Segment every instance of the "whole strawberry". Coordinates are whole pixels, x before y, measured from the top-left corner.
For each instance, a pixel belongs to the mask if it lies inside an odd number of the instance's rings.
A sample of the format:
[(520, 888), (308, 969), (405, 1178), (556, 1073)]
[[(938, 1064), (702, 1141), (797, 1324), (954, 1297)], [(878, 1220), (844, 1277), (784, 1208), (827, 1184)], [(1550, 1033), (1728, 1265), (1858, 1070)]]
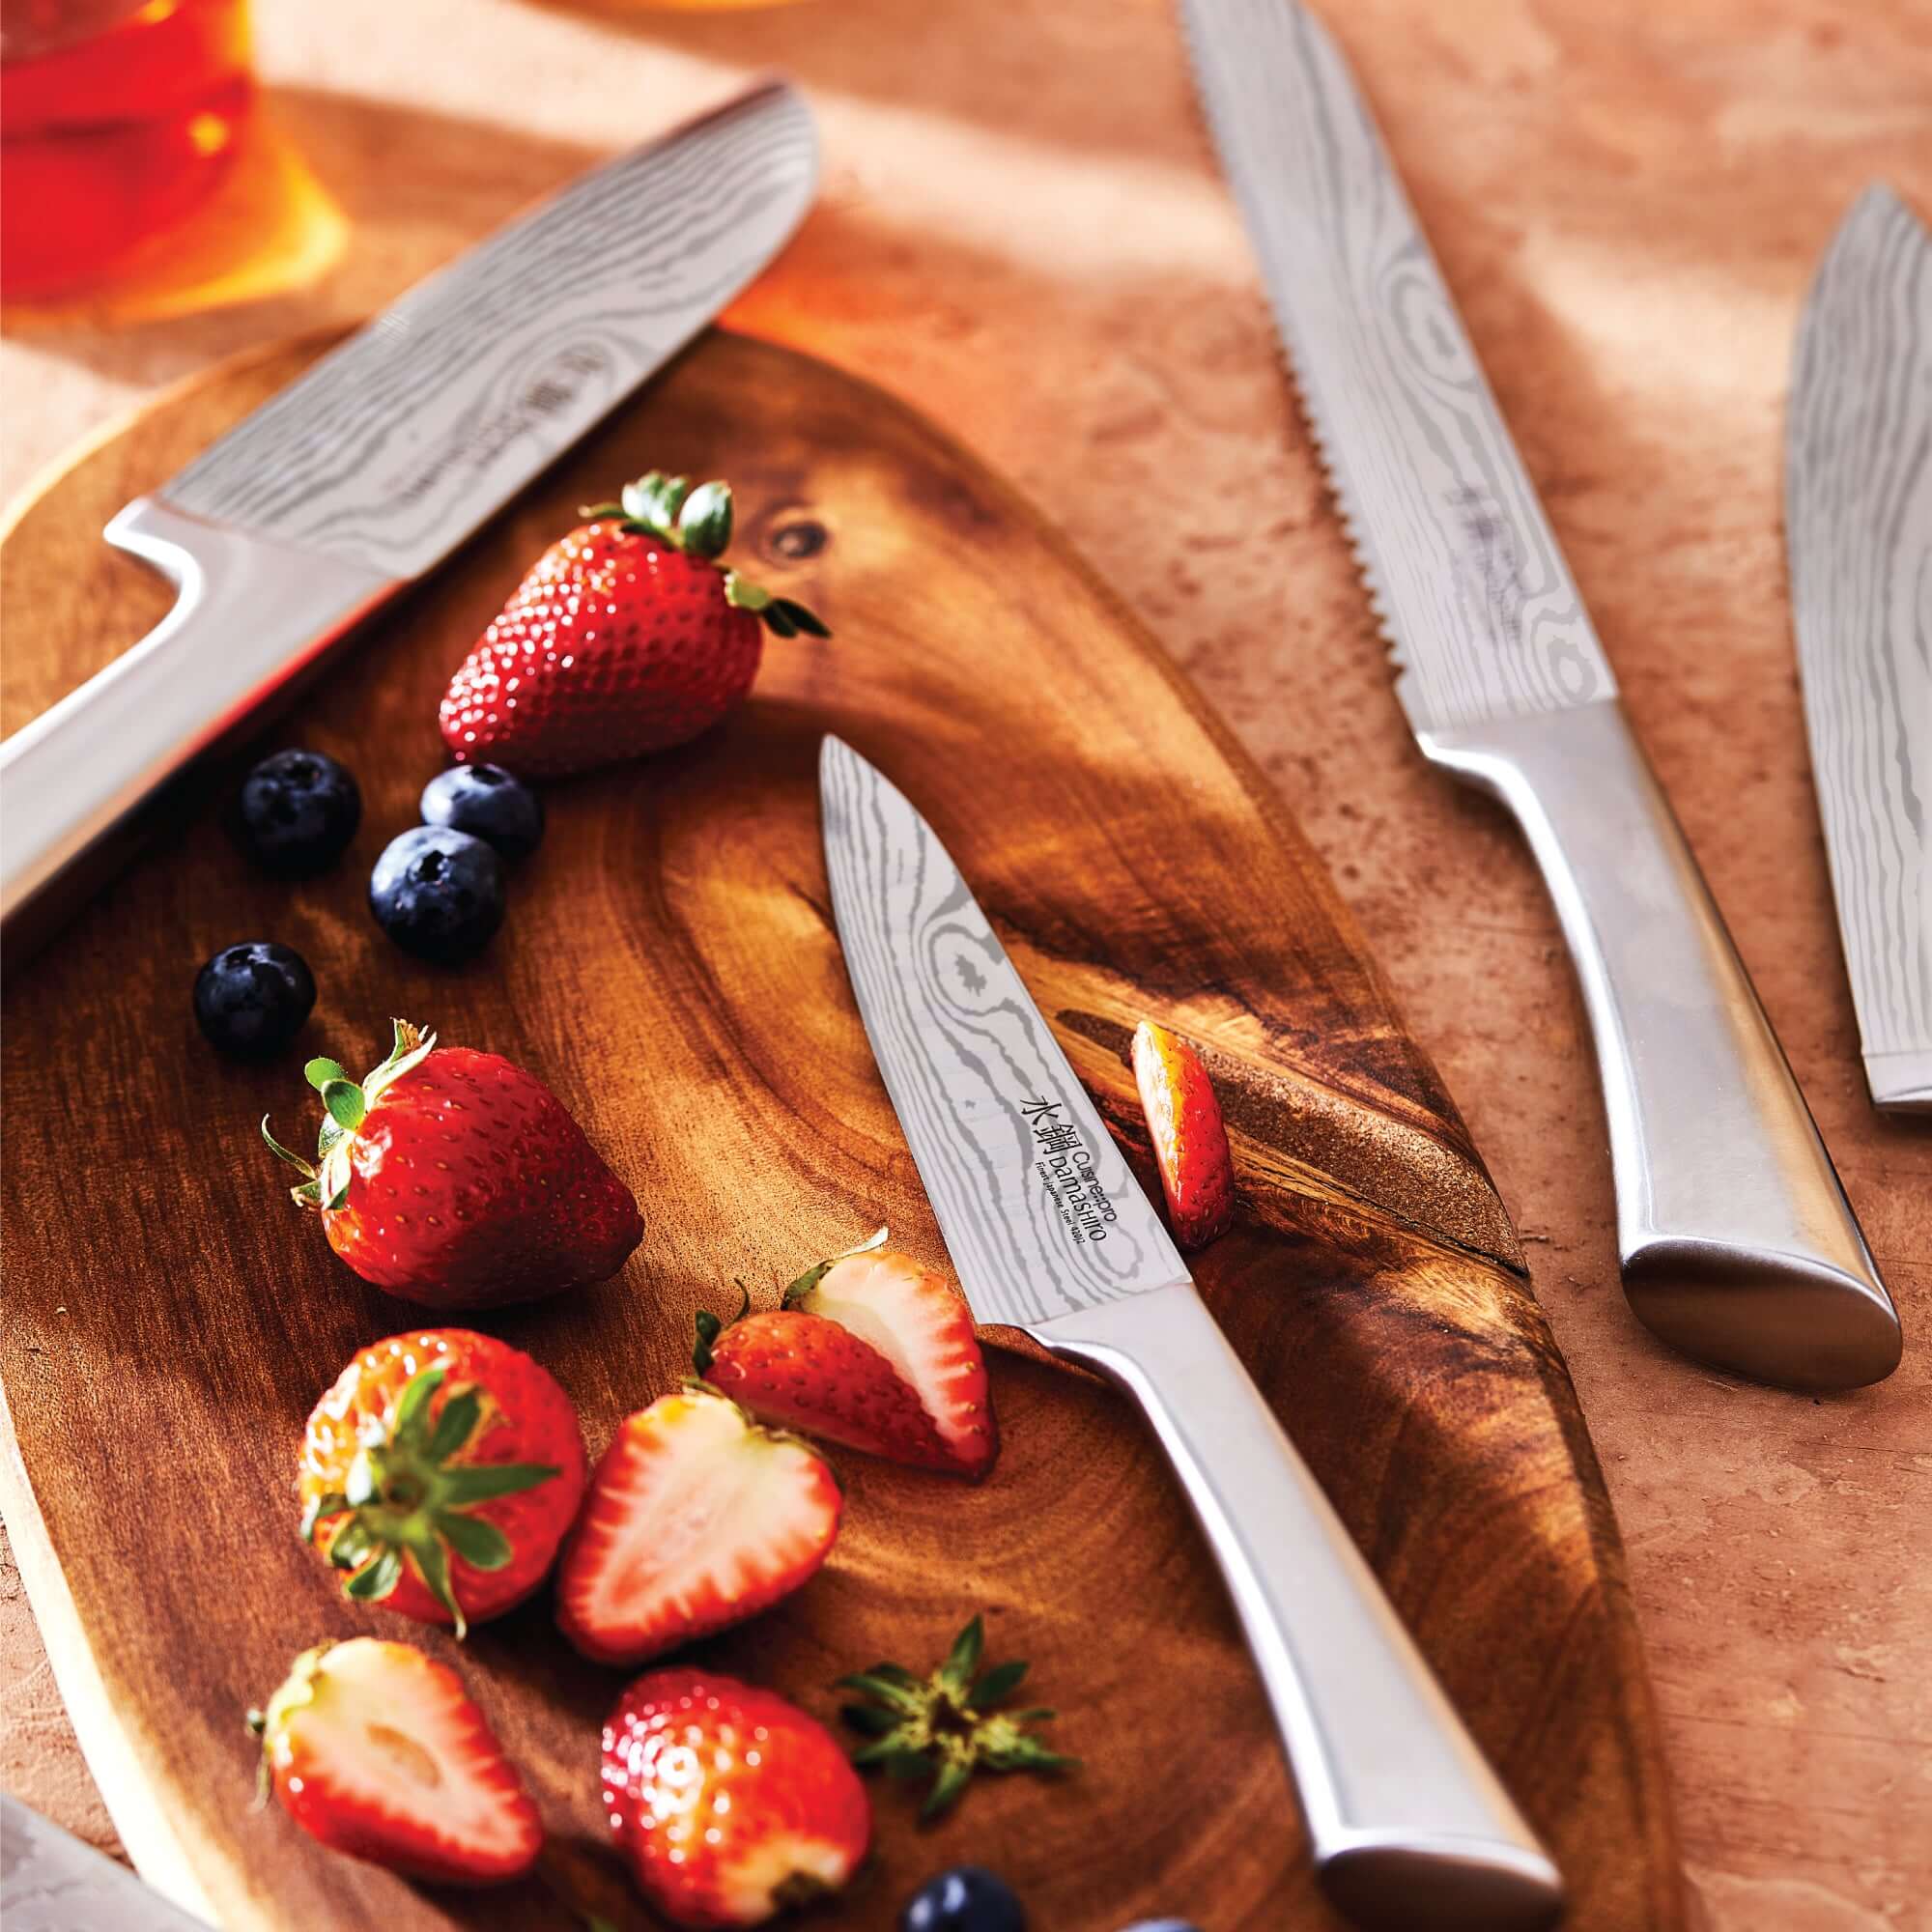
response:
[(680, 1926), (710, 1927), (757, 1925), (788, 1906), (807, 1904), (843, 1887), (867, 1852), (871, 1822), (867, 1797), (840, 1746), (823, 1726), (778, 1695), (713, 1671), (668, 1666), (633, 1682), (607, 1721), (603, 1735), (604, 1801), (612, 1833), (649, 1904)]
[(729, 487), (653, 472), (624, 488), (621, 502), (584, 510), (587, 521), (552, 546), (531, 569), (452, 678), (440, 709), (440, 729), (451, 753), (461, 762), (501, 762), (527, 778), (577, 772), (682, 744), (718, 723), (747, 696), (760, 664), (763, 626), (781, 637), (830, 634), (806, 607), (753, 586), (719, 561), (730, 538), (733, 515)]
[(345, 1577), (346, 1594), (465, 1634), (468, 1623), (497, 1616), (527, 1597), (545, 1577), (585, 1492), (586, 1459), (575, 1411), (559, 1384), (527, 1354), (490, 1337), (458, 1328), (393, 1335), (357, 1352), (308, 1418), (298, 1475), (303, 1535)]
[(399, 1020), (390, 1057), (358, 1086), (332, 1060), (311, 1060), (304, 1071), (325, 1101), (318, 1168), (277, 1144), (264, 1119), (262, 1131), (270, 1149), (306, 1177), (291, 1193), (299, 1205), (319, 1210), (330, 1247), (360, 1276), (397, 1295), (440, 1309), (486, 1307), (531, 1299), (609, 1278), (642, 1237), (642, 1220), (629, 1188), (603, 1163), (564, 1106), (542, 1083), (502, 1057), (467, 1048), (444, 1048)]

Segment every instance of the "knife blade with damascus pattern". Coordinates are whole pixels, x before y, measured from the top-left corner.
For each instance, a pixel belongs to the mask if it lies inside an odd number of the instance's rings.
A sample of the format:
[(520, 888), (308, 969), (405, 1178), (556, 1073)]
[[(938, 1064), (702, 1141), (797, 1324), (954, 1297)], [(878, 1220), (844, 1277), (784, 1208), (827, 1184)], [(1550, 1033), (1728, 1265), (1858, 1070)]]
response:
[(1876, 185), (1861, 196), (1838, 229), (1812, 286), (1796, 347), (1786, 442), (1786, 526), (1793, 611), (1814, 775), (1869, 1090), (1875, 1105), (1892, 1112), (1932, 1114), (1932, 234), (1889, 189)]
[(128, 505), (107, 526), (107, 541), (150, 562), (179, 586), (177, 605), (156, 630), (0, 746), (0, 914), (11, 935), (39, 896), (196, 754), (266, 707), (326, 649), (443, 558), (696, 335), (779, 251), (802, 220), (816, 186), (816, 140), (810, 111), (796, 91), (777, 80), (593, 171), (415, 287), (156, 490)]
[(1623, 1281), (1632, 1308), (1656, 1334), (1692, 1356), (1756, 1378), (1810, 1390), (1853, 1387), (1889, 1376), (1901, 1355), (1899, 1321), (1814, 1124), (1677, 822), (1630, 728), (1607, 660), (1370, 112), (1329, 33), (1296, 0), (1181, 0), (1207, 118), (1246, 222), (1329, 479), (1399, 671), (1395, 688), (1425, 756), (1508, 804), (1527, 837), (1562, 923), (1590, 1018), (1609, 1134)]
[(840, 740), (826, 739), (819, 767), (824, 840), (835, 919), (861, 1018), (962, 1287), (978, 1320), (1019, 1327), (1052, 1351), (1105, 1375), (1136, 1402), (1175, 1468), (1224, 1576), (1269, 1697), (1302, 1805), (1317, 1875), (1333, 1901), (1360, 1925), (1396, 1931), (1524, 1932), (1548, 1923), (1563, 1896), (1554, 1867), (1462, 1725), (1349, 1535), (1196, 1293), (1188, 1269), (934, 829), (880, 771)]

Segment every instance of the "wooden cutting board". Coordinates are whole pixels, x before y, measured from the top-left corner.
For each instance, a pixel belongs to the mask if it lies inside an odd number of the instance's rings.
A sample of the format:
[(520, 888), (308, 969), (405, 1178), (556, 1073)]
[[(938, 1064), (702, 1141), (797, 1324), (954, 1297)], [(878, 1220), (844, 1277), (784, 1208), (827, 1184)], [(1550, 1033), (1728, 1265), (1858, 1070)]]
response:
[[(1682, 1924), (1677, 1860), (1655, 1719), (1615, 1526), (1576, 1398), (1485, 1167), (1321, 869), (1260, 775), (1128, 613), (1008, 487), (879, 389), (781, 348), (713, 333), (365, 639), (251, 753), (299, 741), (345, 758), (363, 782), (365, 824), (335, 872), (297, 888), (257, 877), (222, 828), (236, 767), (210, 773), (170, 807), (163, 841), (5, 986), (5, 1514), (91, 1764), (141, 1868), (230, 1928), (577, 1927), (587, 1911), (645, 1926), (602, 1832), (596, 1733), (624, 1678), (575, 1658), (537, 1601), (466, 1644), (347, 1603), (295, 1537), (294, 1458), (306, 1409), (355, 1348), (418, 1319), (344, 1269), (287, 1196), (254, 1131), (265, 1110), (298, 1139), (305, 1053), (372, 1065), (397, 1012), (531, 1066), (558, 1091), (645, 1206), (647, 1237), (618, 1279), (574, 1296), (477, 1321), (549, 1365), (579, 1404), (590, 1448), (684, 1372), (695, 1309), (729, 1307), (739, 1274), (765, 1299), (803, 1264), (889, 1221), (898, 1243), (942, 1266), (946, 1256), (867, 1047), (829, 919), (813, 781), (818, 736), (833, 727), (904, 785), (952, 848), (1114, 1129), (1149, 1179), (1124, 1045), (1144, 1014), (1200, 1042), (1224, 1095), (1245, 1201), (1240, 1227), (1199, 1258), (1201, 1286), (1572, 1886), (1572, 1926), (1604, 1932)], [(829, 1920), (883, 1929), (920, 1879), (963, 1859), (1006, 1872), (1045, 1932), (1107, 1932), (1144, 1915), (1181, 1913), (1208, 1930), (1327, 1927), (1266, 1710), (1209, 1561), (1155, 1452), (1115, 1395), (1076, 1373), (1009, 1351), (993, 1363), (1004, 1456), (980, 1490), (840, 1454), (847, 1524), (825, 1571), (799, 1596), (701, 1653), (832, 1718), (835, 1677), (887, 1656), (922, 1667), (981, 1607), (993, 1656), (1028, 1656), (1058, 1744), (1085, 1763), (1059, 1782), (984, 1778), (951, 1818), (922, 1831), (906, 1790), (879, 1784), (874, 1868)], [(441, 760), (434, 706), (448, 673), (532, 556), (587, 502), (652, 466), (734, 481), (742, 560), (828, 617), (837, 640), (771, 645), (753, 702), (697, 746), (551, 789), (548, 843), (512, 880), (510, 920), (485, 957), (458, 971), (411, 961), (368, 919), (367, 869)], [(305, 1644), (368, 1629), (453, 1657), (530, 1781), (551, 1833), (541, 1877), (495, 1895), (435, 1893), (323, 1852), (254, 1794), (244, 1716)], [(158, 619), (168, 589), (97, 541), (103, 519), (290, 379), (326, 344), (282, 346), (180, 390), (55, 476), (0, 542), (7, 729), (42, 709)], [(301, 1041), (266, 1069), (218, 1060), (191, 1025), (192, 974), (219, 945), (259, 936), (295, 945), (316, 969), (321, 1003)]]

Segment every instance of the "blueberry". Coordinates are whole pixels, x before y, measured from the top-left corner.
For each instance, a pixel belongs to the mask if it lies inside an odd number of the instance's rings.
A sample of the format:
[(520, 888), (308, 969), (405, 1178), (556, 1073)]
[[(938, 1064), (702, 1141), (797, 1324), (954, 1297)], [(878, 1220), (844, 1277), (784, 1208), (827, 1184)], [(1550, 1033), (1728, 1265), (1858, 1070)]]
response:
[(543, 806), (533, 791), (502, 767), (490, 764), (450, 766), (431, 781), (421, 796), (420, 812), (425, 825), (450, 827), (485, 840), (506, 860), (522, 859), (536, 849), (543, 836), (545, 817)]
[(432, 960), (452, 964), (477, 953), (501, 924), (504, 909), (501, 865), (495, 851), (480, 839), (448, 827), (418, 827), (394, 838), (379, 858), (370, 879), (369, 903), (373, 915), (389, 938), (408, 952)]
[(362, 803), (355, 780), (342, 764), (323, 753), (292, 748), (275, 753), (254, 766), (242, 784), (240, 805), (242, 839), (252, 856), (269, 870), (296, 877), (320, 871), (335, 862), (350, 843), (360, 821)]
[(1026, 1917), (1017, 1897), (1001, 1878), (980, 1866), (963, 1865), (941, 1872), (919, 1889), (904, 1906), (898, 1920), (899, 1932), (1025, 1932)]
[(292, 948), (259, 940), (225, 947), (201, 967), (192, 989), (195, 1020), (210, 1042), (223, 1052), (244, 1057), (265, 1057), (284, 1047), (300, 1030), (316, 1003), (317, 989), (310, 968)]

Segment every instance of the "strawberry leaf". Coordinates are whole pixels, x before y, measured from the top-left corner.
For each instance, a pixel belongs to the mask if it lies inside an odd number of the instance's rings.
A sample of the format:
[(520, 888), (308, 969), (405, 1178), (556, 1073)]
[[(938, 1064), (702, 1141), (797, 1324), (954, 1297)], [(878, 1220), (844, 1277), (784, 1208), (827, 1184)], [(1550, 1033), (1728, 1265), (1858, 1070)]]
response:
[(706, 558), (717, 558), (729, 544), (733, 524), (733, 508), (730, 489), (722, 481), (710, 481), (698, 487), (684, 501), (678, 514), (676, 536), (680, 548), (688, 554)]
[(299, 1532), (303, 1542), (313, 1545), (317, 1526), (322, 1522), (348, 1512), (351, 1506), (346, 1496), (337, 1492), (319, 1494), (311, 1499), (304, 1511)]
[(265, 1113), (260, 1125), (260, 1130), (265, 1143), (275, 1156), (303, 1175), (312, 1182), (316, 1178), (316, 1169), (310, 1162), (280, 1144), (271, 1133), (270, 1126), (270, 1116)]
[(920, 1811), (921, 1821), (928, 1821), (952, 1805), (963, 1792), (972, 1776), (975, 1761), (970, 1757), (953, 1756), (944, 1762)]
[(320, 1093), (331, 1082), (345, 1080), (349, 1077), (339, 1063), (325, 1057), (317, 1057), (307, 1062), (304, 1067), (304, 1078)]
[(346, 1594), (358, 1601), (371, 1602), (383, 1600), (392, 1593), (401, 1576), (402, 1565), (399, 1551), (393, 1546), (383, 1548), (376, 1558), (350, 1577), (345, 1585)]
[(693, 1353), (693, 1368), (700, 1378), (711, 1368), (714, 1358), (714, 1345), (725, 1325), (714, 1313), (700, 1308), (696, 1315), (696, 1342)]
[(378, 1539), (359, 1519), (353, 1518), (337, 1533), (331, 1541), (327, 1553), (330, 1566), (340, 1569), (357, 1570), (377, 1551)]
[(460, 1640), (467, 1636), (467, 1620), (452, 1589), (443, 1542), (433, 1533), (412, 1541), (409, 1546), (410, 1553), (426, 1586), (440, 1605), (450, 1613), (456, 1637)]
[(362, 1124), (367, 1109), (362, 1088), (356, 1083), (341, 1078), (329, 1079), (321, 1091), (324, 1103), (331, 1119), (346, 1132), (354, 1132)]
[(443, 1472), (438, 1481), (438, 1500), (446, 1507), (464, 1508), (535, 1488), (559, 1474), (558, 1468), (553, 1465), (501, 1463), (462, 1465)]
[(1014, 1661), (989, 1668), (973, 1685), (970, 1701), (974, 1708), (983, 1710), (995, 1705), (1012, 1692), (1026, 1676), (1030, 1664), (1023, 1661)]
[(389, 1431), (391, 1443), (412, 1446), (420, 1441), (427, 1429), (429, 1405), (435, 1393), (444, 1381), (447, 1371), (443, 1365), (435, 1365), (417, 1372), (406, 1385), (397, 1401)]
[(925, 1707), (926, 1697), (923, 1687), (908, 1688), (875, 1672), (852, 1674), (837, 1680), (835, 1688), (856, 1690), (872, 1698), (879, 1704), (908, 1716), (922, 1715)]
[(444, 1512), (436, 1518), (436, 1527), (453, 1553), (476, 1570), (493, 1571), (503, 1568), (511, 1559), (512, 1548), (508, 1538), (494, 1524), (480, 1518), (460, 1513)]
[(829, 639), (832, 634), (828, 626), (808, 607), (793, 599), (780, 597), (773, 599), (766, 611), (765, 622), (777, 631), (780, 616), (792, 627), (789, 631), (781, 631), (779, 635), (785, 636), (803, 633), (821, 639)]
[(980, 1666), (983, 1646), (983, 1624), (980, 1616), (976, 1615), (959, 1634), (949, 1655), (936, 1673), (934, 1682), (962, 1704), (967, 1700), (972, 1681)]
[(465, 1388), (448, 1397), (428, 1442), (427, 1455), (432, 1462), (440, 1463), (447, 1461), (474, 1435), (482, 1416), (481, 1399), (473, 1388)]

